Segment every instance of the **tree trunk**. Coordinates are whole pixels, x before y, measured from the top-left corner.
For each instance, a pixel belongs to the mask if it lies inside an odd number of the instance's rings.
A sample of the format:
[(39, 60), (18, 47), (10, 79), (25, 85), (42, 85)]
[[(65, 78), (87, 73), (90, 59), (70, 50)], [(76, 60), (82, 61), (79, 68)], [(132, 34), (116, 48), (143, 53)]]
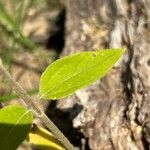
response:
[[(94, 150), (145, 150), (149, 149), (150, 139), (150, 23), (150, 0), (66, 0), (66, 10), (67, 14), (66, 19), (66, 28), (65, 47), (62, 53), (62, 56), (81, 51), (87, 51), (96, 49), (111, 48), (118, 48), (123, 47), (126, 51), (124, 55), (111, 71), (101, 80), (88, 87), (77, 92), (73, 95), (57, 103), (57, 107), (66, 110), (71, 107), (70, 116), (73, 120), (73, 126), (81, 131), (88, 140), (89, 149)], [(80, 112), (78, 107), (72, 107), (76, 105), (84, 107)]]

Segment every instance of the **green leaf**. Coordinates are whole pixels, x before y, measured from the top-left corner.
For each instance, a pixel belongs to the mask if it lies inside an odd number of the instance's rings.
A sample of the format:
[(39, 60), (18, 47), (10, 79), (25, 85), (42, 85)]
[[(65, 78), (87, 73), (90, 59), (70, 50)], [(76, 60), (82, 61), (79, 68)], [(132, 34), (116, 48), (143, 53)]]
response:
[(102, 77), (112, 68), (115, 63), (120, 57), (123, 54), (124, 50), (120, 49), (113, 49), (109, 50), (100, 50), (88, 52), (83, 52), (79, 53), (59, 59), (53, 63), (49, 65), (42, 75), (40, 81), (40, 96), (46, 99), (53, 99), (62, 98), (69, 95), (73, 93), (77, 90), (86, 86), (94, 82)]
[(17, 148), (22, 142), (26, 137), (30, 129), (32, 123), (33, 117), (32, 118), (32, 113), (25, 108), (20, 106), (7, 106), (0, 110), (0, 149), (3, 150), (16, 150)]

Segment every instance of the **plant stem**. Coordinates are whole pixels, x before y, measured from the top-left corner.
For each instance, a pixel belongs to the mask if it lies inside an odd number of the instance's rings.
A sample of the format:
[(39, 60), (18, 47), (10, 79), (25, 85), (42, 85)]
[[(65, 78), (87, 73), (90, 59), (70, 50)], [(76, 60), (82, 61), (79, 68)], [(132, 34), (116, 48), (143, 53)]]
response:
[(63, 145), (65, 145), (66, 149), (69, 150), (75, 150), (74, 146), (69, 142), (69, 141), (62, 133), (55, 125), (47, 116), (45, 113), (44, 113), (41, 118), (42, 118), (42, 120), (45, 125), (46, 126), (47, 126), (50, 131), (51, 129), (52, 134), (56, 136), (54, 137), (58, 137), (57, 138)]
[(1, 58), (0, 61), (0, 71), (2, 71), (3, 75), (4, 73), (6, 79), (7, 79), (9, 83), (12, 87), (16, 93), (23, 101), (23, 103), (25, 106), (33, 111), (35, 116), (40, 118), (45, 126), (49, 129), (52, 133), (64, 146), (67, 150), (72, 150), (76, 149), (74, 147), (69, 141), (63, 134), (55, 125), (47, 116), (44, 112), (42, 108), (40, 108), (39, 104), (38, 106), (38, 102), (33, 100), (27, 93), (19, 84), (20, 83), (16, 82), (14, 78), (12, 78), (12, 77), (3, 65), (1, 61)]

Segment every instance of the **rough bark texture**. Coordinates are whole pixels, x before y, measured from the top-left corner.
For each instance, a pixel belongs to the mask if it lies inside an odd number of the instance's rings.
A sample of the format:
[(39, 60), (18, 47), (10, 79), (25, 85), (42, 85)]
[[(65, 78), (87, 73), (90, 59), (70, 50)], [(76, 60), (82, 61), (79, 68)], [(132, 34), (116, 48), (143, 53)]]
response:
[[(139, 150), (149, 149), (150, 139), (150, 27), (149, 23), (150, 19), (150, 0), (67, 0), (66, 3), (67, 16), (66, 25), (66, 44), (62, 54), (62, 56), (79, 51), (107, 48), (111, 48), (122, 47), (126, 49), (124, 56), (121, 59), (109, 73), (104, 78), (85, 89), (80, 90), (73, 95), (57, 103), (57, 107), (66, 111), (66, 108), (70, 108), (70, 117), (73, 118), (73, 126), (80, 129), (81, 132), (88, 138), (88, 142), (90, 149), (95, 150)], [(73, 107), (75, 104), (82, 105), (83, 109), (79, 112), (77, 107)]]

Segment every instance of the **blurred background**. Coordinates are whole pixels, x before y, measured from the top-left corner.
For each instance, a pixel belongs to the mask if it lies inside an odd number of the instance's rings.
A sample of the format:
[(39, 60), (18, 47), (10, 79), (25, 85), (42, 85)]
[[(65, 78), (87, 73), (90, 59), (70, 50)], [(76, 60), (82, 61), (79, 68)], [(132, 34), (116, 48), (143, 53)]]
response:
[[(58, 0), (45, 1), (29, 0), (24, 0), (20, 1), (16, 0), (11, 0), (5, 1), (1, 0), (0, 3), (0, 56), (3, 62), (11, 72), (13, 75), (22, 85), (29, 93), (33, 94), (38, 92), (38, 86), (39, 78), (46, 66), (59, 57), (59, 55), (64, 45), (64, 21), (65, 15), (63, 3)], [(1, 78), (0, 85), (0, 90), (1, 98), (0, 96), (1, 101), (11, 100), (16, 96), (13, 96), (10, 88), (5, 82), (3, 78)]]
[[(0, 0), (0, 57), (5, 65), (12, 75), (31, 96), (36, 99), (38, 95), (38, 89), (40, 76), (46, 67), (55, 60), (66, 55), (81, 51), (88, 51), (97, 49), (120, 48), (124, 48), (126, 52), (120, 60), (107, 75), (107, 76), (88, 87), (78, 91), (73, 95), (56, 102), (43, 102), (42, 104), (47, 114), (77, 148), (83, 150), (127, 150), (131, 149), (136, 150), (145, 150), (149, 149), (150, 139), (150, 113), (149, 109), (150, 103), (150, 16), (150, 0), (44, 0)], [(1, 107), (6, 105), (19, 103), (19, 99), (7, 83), (3, 74), (0, 74), (0, 101)], [(25, 142), (18, 149), (37, 149)]]

